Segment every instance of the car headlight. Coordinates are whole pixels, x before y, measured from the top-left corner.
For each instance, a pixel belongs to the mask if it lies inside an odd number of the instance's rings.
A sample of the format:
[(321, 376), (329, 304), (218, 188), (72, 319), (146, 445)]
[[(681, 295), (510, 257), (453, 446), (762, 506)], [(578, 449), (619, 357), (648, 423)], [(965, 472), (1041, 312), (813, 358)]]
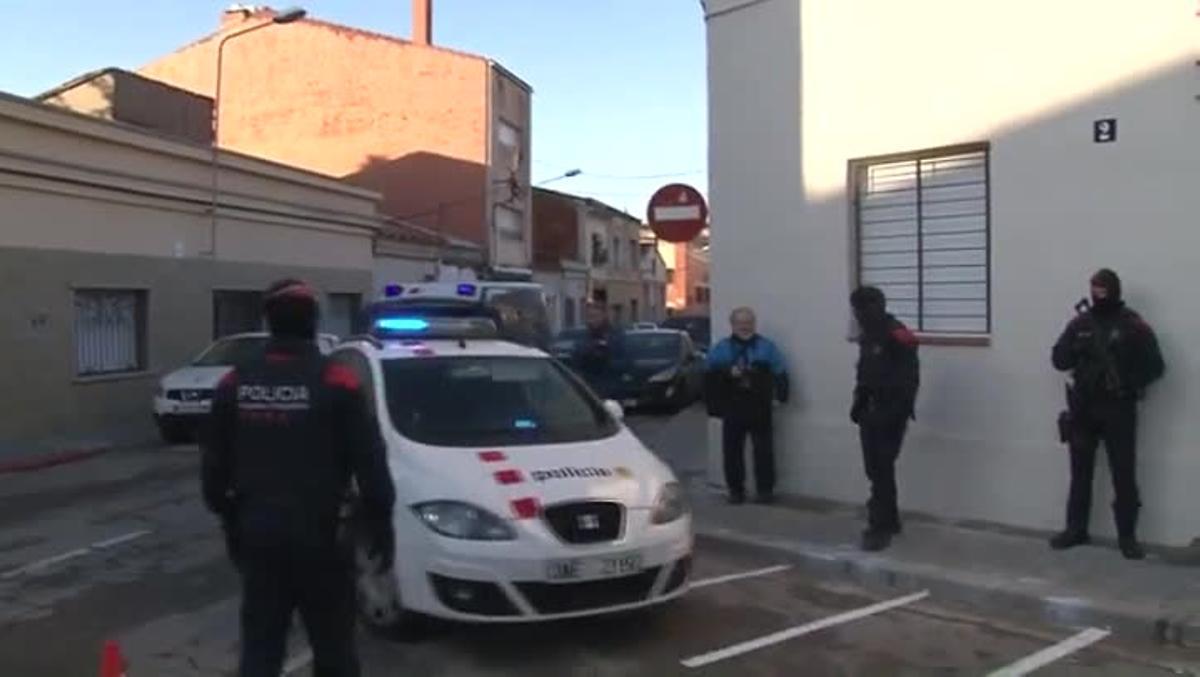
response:
[(511, 540), (516, 539), (516, 533), (504, 520), (489, 511), (467, 503), (452, 501), (432, 501), (414, 505), (413, 510), (424, 524), (434, 532), (447, 537), (468, 540), (488, 540), (492, 541)]
[(649, 382), (654, 383), (662, 383), (674, 380), (678, 373), (678, 367), (671, 367), (655, 374), (649, 378)]
[(666, 524), (679, 519), (688, 513), (688, 506), (685, 494), (681, 485), (677, 482), (669, 482), (663, 486), (655, 503), (651, 518), (652, 524)]

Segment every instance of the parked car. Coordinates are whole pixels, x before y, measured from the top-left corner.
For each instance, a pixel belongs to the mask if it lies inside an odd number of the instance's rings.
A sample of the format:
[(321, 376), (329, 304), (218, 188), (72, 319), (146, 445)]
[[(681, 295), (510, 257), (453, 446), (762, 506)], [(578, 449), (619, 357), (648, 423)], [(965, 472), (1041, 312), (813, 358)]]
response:
[(551, 342), (549, 353), (557, 359), (565, 361), (571, 359), (580, 343), (586, 338), (586, 329), (580, 328), (562, 330)]
[(634, 322), (630, 327), (630, 331), (652, 331), (658, 329), (659, 327), (655, 322)]
[[(162, 440), (169, 444), (183, 443), (193, 437), (199, 423), (211, 410), (213, 393), (218, 382), (236, 364), (252, 356), (265, 345), (269, 337), (264, 331), (226, 336), (215, 341), (188, 365), (171, 372), (161, 379), (153, 401), (153, 414)], [(338, 342), (338, 337), (323, 333), (318, 338), (318, 347), (324, 353), (329, 354)]]
[(686, 332), (668, 329), (657, 329), (652, 331), (627, 332), (624, 341), (624, 372), (620, 377), (617, 398), (625, 408), (642, 407), (680, 409), (701, 398), (704, 376), (704, 360)]
[(711, 345), (711, 317), (698, 315), (679, 315), (668, 318), (662, 322), (661, 327), (665, 329), (672, 329), (686, 332), (693, 342), (698, 350), (706, 353)]

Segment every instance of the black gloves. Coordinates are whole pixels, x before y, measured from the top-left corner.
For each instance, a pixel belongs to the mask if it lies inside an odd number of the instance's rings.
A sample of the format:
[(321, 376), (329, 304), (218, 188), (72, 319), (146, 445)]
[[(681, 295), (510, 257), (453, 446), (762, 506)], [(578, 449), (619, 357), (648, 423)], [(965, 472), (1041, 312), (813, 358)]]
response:
[(368, 539), (367, 553), (370, 559), (379, 563), (381, 573), (393, 569), (395, 557), (395, 538), (394, 529), (390, 519), (370, 519), (366, 526), (366, 535)]
[(237, 569), (241, 569), (241, 559), (242, 553), (240, 536), (236, 522), (231, 515), (221, 517), (221, 528), (223, 533), (227, 555)]
[(863, 419), (866, 412), (868, 402), (866, 393), (860, 389), (856, 389), (849, 417), (852, 423), (856, 425), (860, 425), (864, 422)]

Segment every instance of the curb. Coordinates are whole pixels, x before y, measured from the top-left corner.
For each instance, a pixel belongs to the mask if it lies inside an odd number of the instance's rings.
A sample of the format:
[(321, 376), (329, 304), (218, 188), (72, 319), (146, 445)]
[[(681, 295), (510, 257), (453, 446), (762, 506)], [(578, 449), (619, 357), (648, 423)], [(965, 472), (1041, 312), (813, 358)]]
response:
[(86, 460), (110, 451), (112, 447), (107, 444), (93, 447), (59, 451), (41, 455), (29, 456), (8, 460), (0, 461), (0, 475), (35, 471)]
[(786, 557), (803, 572), (826, 577), (839, 577), (867, 589), (889, 594), (927, 590), (939, 604), (963, 609), (975, 614), (990, 614), (1003, 618), (1038, 621), (1060, 626), (1090, 626), (1110, 629), (1114, 634), (1132, 641), (1171, 645), (1186, 648), (1200, 648), (1200, 617), (1180, 615), (1151, 607), (1048, 594), (1034, 585), (959, 572), (949, 573), (943, 568), (900, 562), (875, 555), (797, 541), (756, 536), (724, 528), (695, 525), (695, 533), (698, 539), (710, 539), (748, 547), (773, 551)]

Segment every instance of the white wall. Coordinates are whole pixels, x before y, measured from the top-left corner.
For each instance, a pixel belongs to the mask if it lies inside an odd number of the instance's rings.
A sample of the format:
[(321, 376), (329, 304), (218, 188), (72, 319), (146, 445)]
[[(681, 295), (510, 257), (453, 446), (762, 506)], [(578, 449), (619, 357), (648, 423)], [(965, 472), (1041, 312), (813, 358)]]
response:
[[(714, 317), (743, 302), (759, 307), (763, 331), (780, 339), (792, 362), (799, 394), (781, 423), (780, 462), (785, 490), (841, 500), (861, 501), (867, 491), (854, 432), (846, 421), (854, 358), (845, 299), (852, 283), (847, 171), (849, 159), (968, 142), (991, 142), (993, 329), (990, 347), (923, 347), (920, 412), (900, 462), (901, 507), (950, 517), (979, 519), (1044, 529), (1061, 527), (1068, 475), (1065, 449), (1056, 443), (1053, 421), (1061, 405), (1061, 378), (1049, 367), (1049, 348), (1085, 289), (1088, 273), (1104, 264), (1125, 276), (1129, 300), (1158, 329), (1170, 372), (1143, 405), (1141, 472), (1144, 536), (1151, 541), (1183, 545), (1200, 534), (1192, 493), (1200, 474), (1200, 456), (1194, 452), (1200, 421), (1189, 415), (1199, 406), (1200, 358), (1182, 349), (1188, 337), (1200, 334), (1190, 270), (1196, 259), (1195, 215), (1200, 211), (1200, 107), (1196, 104), (1200, 23), (1190, 0), (1076, 0), (969, 3), (958, 0), (841, 0), (837, 2), (773, 0), (709, 20), (710, 183), (713, 235)], [(1092, 530), (1112, 534), (1106, 472), (1098, 476)], [(1099, 146), (1091, 141), (1094, 119), (1118, 117), (1119, 141)], [(709, 3), (710, 13), (736, 4), (728, 0)]]

